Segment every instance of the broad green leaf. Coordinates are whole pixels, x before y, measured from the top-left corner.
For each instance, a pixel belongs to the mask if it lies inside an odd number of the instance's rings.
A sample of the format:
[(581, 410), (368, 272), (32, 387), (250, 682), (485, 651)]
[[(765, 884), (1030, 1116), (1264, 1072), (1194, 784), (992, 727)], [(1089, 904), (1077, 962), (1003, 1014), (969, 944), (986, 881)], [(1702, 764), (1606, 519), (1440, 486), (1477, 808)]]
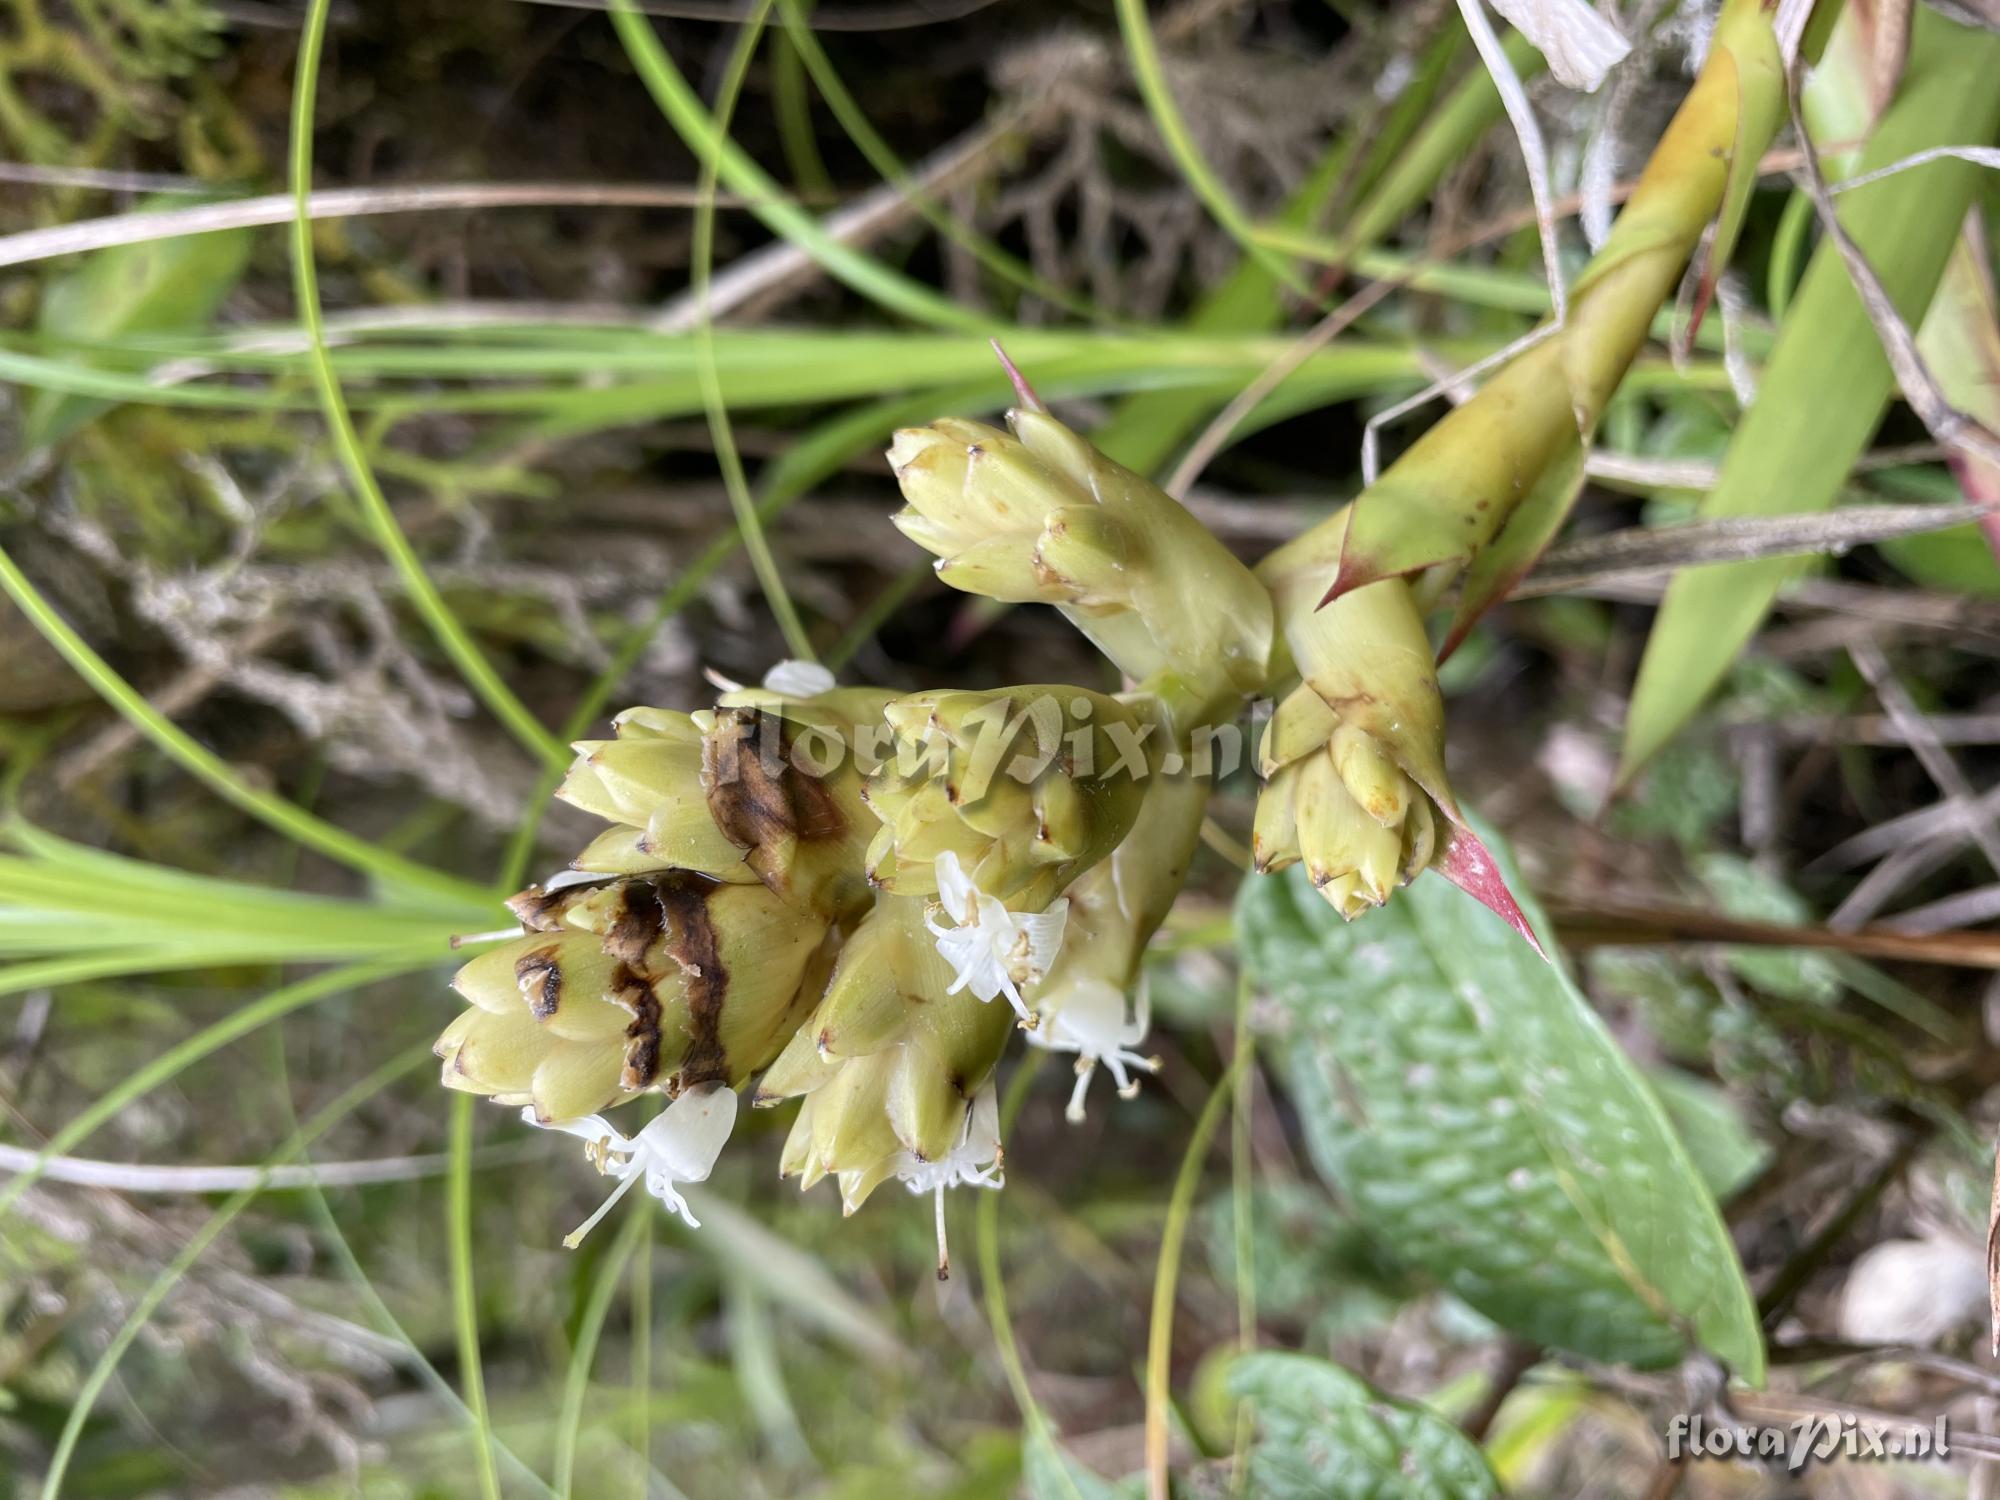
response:
[(1229, 1391), (1250, 1404), (1258, 1435), (1249, 1452), (1249, 1493), (1263, 1500), (1450, 1500), (1482, 1500), (1499, 1494), (1498, 1484), (1477, 1447), (1453, 1424), (1419, 1405), (1390, 1399), (1339, 1365), (1306, 1355), (1268, 1351), (1245, 1355), (1230, 1365)]
[[(1562, 968), (1541, 961), (1491, 913), (1441, 879), (1420, 878), (1381, 910), (1344, 925), (1299, 871), (1247, 881), (1237, 915), (1245, 960), (1285, 1017), (1276, 1046), (1316, 1164), (1385, 1248), (1503, 1326), (1542, 1345), (1641, 1366), (1668, 1365), (1699, 1343), (1753, 1382), (1763, 1375), (1763, 1344), (1744, 1276), (1713, 1200), (1655, 1098)], [(1554, 937), (1533, 901), (1522, 904), (1552, 952)], [(1495, 848), (1517, 892), (1524, 889), (1503, 848)]]
[[(38, 330), (45, 338), (82, 345), (137, 335), (191, 332), (204, 329), (247, 265), (252, 239), (247, 229), (139, 242), (96, 251), (51, 285), (43, 298)], [(91, 397), (42, 388), (28, 402), (23, 438), (25, 447), (37, 449), (70, 435), (111, 404)]]
[[(1831, 505), (1880, 420), (1894, 389), (1893, 374), (1835, 245), (1822, 241), (1792, 302), (1753, 403), (1740, 424), (1702, 514), (1713, 517), (1815, 511)], [(1626, 725), (1620, 780), (1629, 779), (1693, 714), (1761, 623), (1779, 589), (1801, 567), (1798, 559), (1776, 558), (1684, 570), (1672, 583), (1648, 641)], [(1914, 12), (1911, 56), (1899, 95), (1884, 114), (1857, 165), (1864, 171), (1882, 167), (1929, 146), (1989, 141), (2000, 121), (2000, 37), (1950, 23), (1927, 6)], [(1970, 163), (1946, 160), (1905, 171), (1841, 196), (1840, 216), (1905, 319), (1920, 319), (1939, 281), (1980, 174)]]

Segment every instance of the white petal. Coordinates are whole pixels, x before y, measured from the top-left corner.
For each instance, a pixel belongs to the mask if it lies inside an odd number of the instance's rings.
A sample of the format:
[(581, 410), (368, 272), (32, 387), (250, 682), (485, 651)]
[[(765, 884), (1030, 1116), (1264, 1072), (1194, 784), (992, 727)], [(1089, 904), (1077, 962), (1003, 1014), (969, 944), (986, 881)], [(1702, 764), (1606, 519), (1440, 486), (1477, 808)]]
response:
[(1042, 913), (1017, 916), (1013, 919), (1018, 929), (1026, 934), (1026, 973), (1016, 976), (1024, 983), (1036, 982), (1050, 971), (1061, 948), (1065, 933), (1069, 904), (1067, 898), (1060, 898)]
[(982, 1164), (997, 1159), (1000, 1153), (1000, 1139), (996, 1085), (990, 1078), (975, 1096), (969, 1112), (967, 1134), (962, 1149), (975, 1153), (972, 1159)]
[(611, 1152), (626, 1153), (632, 1150), (633, 1143), (604, 1120), (601, 1116), (593, 1115), (562, 1121), (542, 1121), (537, 1118), (533, 1106), (522, 1109), (522, 1120), (539, 1129), (552, 1130), (578, 1137), (593, 1145), (598, 1145)]
[(650, 1190), (654, 1173), (662, 1172), (678, 1183), (705, 1181), (734, 1127), (738, 1104), (737, 1093), (725, 1084), (713, 1083), (686, 1090), (639, 1133), (632, 1145), (646, 1159)]
[(959, 927), (947, 930), (936, 930), (936, 950), (954, 972), (955, 978), (947, 993), (956, 993), (971, 986), (978, 999), (989, 1000), (999, 991), (991, 973), (997, 966), (985, 939), (977, 928)]
[(1551, 71), (1566, 87), (1594, 92), (1607, 72), (1630, 53), (1630, 44), (1615, 27), (1584, 0), (1491, 0), (1492, 7), (1519, 31), (1546, 57)]
[(1044, 1013), (1044, 1026), (1029, 1034), (1030, 1043), (1055, 1051), (1069, 1051), (1100, 1056), (1119, 1046), (1125, 1025), (1125, 995), (1117, 986), (1099, 977), (1071, 981), (1053, 1010)]
[(552, 875), (540, 884), (544, 893), (552, 893), (578, 885), (603, 882), (613, 878), (603, 873), (572, 869), (565, 869)]
[(811, 698), (832, 690), (836, 684), (834, 674), (819, 663), (795, 659), (787, 659), (776, 664), (766, 673), (762, 681), (763, 688), (793, 699)]
[(964, 871), (956, 853), (948, 850), (937, 856), (934, 865), (934, 875), (942, 905), (955, 923), (965, 923), (978, 909), (980, 894)]

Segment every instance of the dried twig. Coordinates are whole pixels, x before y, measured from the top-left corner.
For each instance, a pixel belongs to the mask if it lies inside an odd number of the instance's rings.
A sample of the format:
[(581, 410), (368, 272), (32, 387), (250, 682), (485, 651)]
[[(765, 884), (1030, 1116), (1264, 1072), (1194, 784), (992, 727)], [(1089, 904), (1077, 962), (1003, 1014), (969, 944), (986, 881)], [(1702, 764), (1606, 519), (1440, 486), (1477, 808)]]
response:
[(1890, 363), (1904, 399), (1938, 443), (1978, 455), (1991, 463), (2000, 464), (2000, 437), (1950, 404), (1919, 353), (1916, 337), (1895, 306), (1871, 264), (1840, 221), (1815, 148), (1799, 111), (1803, 69), (1795, 65), (1788, 72), (1787, 100), (1801, 145), (1801, 161), (1805, 185), (1823, 228), (1835, 244)]
[(1959, 808), (1960, 824), (1996, 873), (2000, 873), (2000, 831), (1979, 806), (1979, 800), (1954, 759), (1929, 729), (1922, 714), (1873, 642), (1860, 641), (1849, 645), (1850, 657), (1889, 714), (1908, 735), (1912, 749), (1939, 790)]
[(1867, 957), (1980, 969), (2000, 969), (2000, 933), (1957, 931), (1924, 935), (1881, 925), (1846, 929), (1752, 921), (1694, 909), (1627, 903), (1559, 898), (1548, 903), (1563, 942), (1576, 947), (1653, 946), (1684, 943), (1821, 949)]
[(1930, 506), (1888, 505), (1847, 507), (1829, 513), (1723, 518), (1659, 528), (1632, 528), (1553, 547), (1509, 598), (1530, 598), (1597, 587), (1609, 582), (1671, 571), (1677, 568), (1781, 556), (1843, 552), (1854, 546), (1951, 527), (1982, 518), (1986, 508), (1951, 503)]
[[(310, 194), (308, 216), (316, 220), (394, 213), (517, 207), (694, 207), (700, 196), (694, 188), (648, 184), (601, 184), (550, 182), (394, 185), (323, 190)], [(0, 268), (81, 252), (184, 236), (291, 223), (296, 215), (292, 196), (283, 193), (160, 211), (99, 217), (27, 231), (0, 238)], [(718, 194), (718, 206), (742, 207), (746, 200)]]

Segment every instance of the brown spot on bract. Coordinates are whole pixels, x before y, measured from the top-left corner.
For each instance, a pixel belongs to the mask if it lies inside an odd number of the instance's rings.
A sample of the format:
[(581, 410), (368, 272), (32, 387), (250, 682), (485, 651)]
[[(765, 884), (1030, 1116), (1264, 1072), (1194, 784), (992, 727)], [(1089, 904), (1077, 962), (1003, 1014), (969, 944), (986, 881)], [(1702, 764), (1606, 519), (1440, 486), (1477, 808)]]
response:
[(629, 1092), (648, 1088), (659, 1077), (662, 1047), (661, 1006), (650, 985), (638, 974), (621, 964), (612, 977), (613, 999), (631, 1013), (632, 1019), (625, 1031), (625, 1052), (620, 1081), (621, 1087)]
[(783, 718), (753, 709), (737, 709), (718, 714), (714, 728), (704, 742), (702, 777), (710, 813), (722, 835), (746, 853), (745, 861), (773, 890), (782, 889), (793, 844), (838, 838), (845, 830), (846, 822), (830, 791), (819, 778), (802, 771), (794, 761), (790, 727)]
[(556, 892), (545, 891), (538, 885), (532, 885), (506, 900), (507, 908), (529, 932), (552, 932), (560, 930), (562, 916), (578, 893), (573, 889)]
[(603, 943), (606, 952), (623, 964), (644, 971), (650, 969), (649, 956), (655, 943), (666, 935), (667, 914), (654, 879), (632, 879), (620, 885), (618, 909), (606, 928)]
[(517, 984), (537, 1021), (546, 1021), (556, 1013), (560, 1005), (562, 980), (558, 945), (551, 944), (527, 953), (517, 960), (515, 970)]

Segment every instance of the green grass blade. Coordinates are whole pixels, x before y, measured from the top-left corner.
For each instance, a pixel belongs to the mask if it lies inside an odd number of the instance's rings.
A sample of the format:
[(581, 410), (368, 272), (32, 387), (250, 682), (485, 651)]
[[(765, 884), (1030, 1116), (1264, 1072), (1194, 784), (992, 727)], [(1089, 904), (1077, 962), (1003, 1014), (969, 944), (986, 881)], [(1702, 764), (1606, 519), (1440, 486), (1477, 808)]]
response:
[[(78, 1442), (90, 1414), (132, 1343), (173, 1289), (214, 1242), (263, 1191), (262, 1185), (243, 1188), (231, 1196), (193, 1235), (155, 1279), (127, 1315), (83, 1381), (71, 1405), (42, 1483), (41, 1500), (57, 1500)], [(292, 1135), (285, 1145), (264, 1162), (267, 1168), (283, 1164), (367, 1100), (424, 1062), (428, 1052), (419, 1051), (393, 1060), (353, 1085)]]
[(57, 1130), (44, 1146), (34, 1167), (13, 1177), (0, 1192), (0, 1218), (39, 1179), (49, 1159), (68, 1154), (132, 1102), (175, 1077), (191, 1065), (289, 1013), (368, 984), (406, 974), (428, 966), (428, 961), (405, 958), (341, 967), (276, 989), (181, 1041), (130, 1074)]
[(250, 785), (234, 769), (171, 722), (108, 665), (54, 609), (6, 552), (0, 549), (0, 585), (41, 634), (102, 697), (153, 744), (230, 803), (298, 843), (388, 885), (407, 888), (467, 904), (478, 903), (483, 895), (476, 886), (406, 859), (320, 819), (283, 798)]
[(708, 112), (662, 46), (649, 21), (631, 0), (608, 0), (612, 21), (626, 53), (667, 120), (698, 157), (715, 156), (722, 183), (749, 202), (754, 213), (771, 231), (799, 247), (832, 276), (885, 309), (924, 324), (985, 332), (989, 323), (930, 288), (837, 240), (821, 222), (785, 196), (782, 187), (733, 142)]
[(1155, 1494), (1168, 1493), (1168, 1463), (1172, 1334), (1180, 1266), (1195, 1195), (1208, 1147), (1225, 1113), (1235, 1098), (1235, 1078), (1247, 1062), (1248, 1054), (1239, 1052), (1222, 1078), (1218, 1080), (1195, 1123), (1172, 1187), (1156, 1265), (1147, 1344), (1145, 1446), (1149, 1482)]
[(609, 1309), (646, 1226), (647, 1214), (627, 1214), (611, 1247), (594, 1273), (587, 1299), (580, 1318), (566, 1375), (554, 1442), (553, 1489), (560, 1500), (571, 1500), (576, 1452), (591, 1371)]
[(470, 1413), (481, 1495), (487, 1500), (501, 1500), (494, 1442), (483, 1377), (472, 1248), (471, 1168), (474, 1097), (460, 1092), (452, 1098), (449, 1140), (450, 1163), (446, 1211), (450, 1291), (464, 1399)]
[(774, 116), (785, 157), (799, 195), (804, 199), (832, 200), (836, 190), (818, 146), (811, 99), (801, 54), (788, 35), (774, 53), (771, 72)]
[[(1811, 511), (1831, 506), (1887, 407), (1895, 379), (1834, 244), (1821, 242), (1791, 305), (1754, 402), (1735, 431), (1716, 486), (1701, 506), (1706, 518)], [(1626, 782), (1691, 718), (1763, 621), (1780, 587), (1800, 569), (1799, 559), (1780, 558), (1684, 570), (1672, 583), (1648, 639), (1626, 722), (1619, 777)], [(1989, 85), (2000, 72), (2000, 36), (1965, 29), (1926, 9), (1917, 13), (1910, 61), (1897, 97), (1882, 117), (1858, 165), (1871, 171), (1928, 146), (1990, 140), (2000, 119), (2000, 92)], [(1945, 160), (1921, 166), (1840, 196), (1841, 217), (1907, 321), (1918, 322), (1940, 279), (1980, 172), (1963, 161)]]
[(811, 29), (808, 0), (779, 0), (788, 54), (800, 59), (839, 124), (873, 169), (902, 194), (912, 209), (933, 229), (962, 248), (999, 279), (1079, 317), (1098, 322), (1104, 316), (1089, 300), (1048, 282), (998, 244), (959, 219), (934, 200), (875, 129)]
[[(1308, 230), (1344, 180), (1354, 177), (1356, 186), (1367, 191), (1371, 167), (1379, 160), (1398, 161), (1407, 131), (1415, 126), (1450, 61), (1464, 48), (1463, 28), (1450, 25), (1428, 51), (1419, 73), (1397, 102), (1363, 163), (1355, 160), (1363, 138), (1352, 129), (1333, 143), (1276, 218), (1280, 228)], [(1095, 444), (1114, 459), (1143, 473), (1155, 473), (1176, 453), (1216, 403), (1202, 392), (1144, 391), (1127, 397), (1104, 425), (1091, 435)], [(1284, 313), (1283, 288), (1265, 261), (1247, 256), (1223, 283), (1204, 297), (1184, 326), (1194, 332), (1253, 332), (1277, 328)], [(1361, 210), (1385, 232), (1412, 205), (1399, 197), (1387, 206)], [(1345, 235), (1357, 243), (1371, 243), (1377, 235), (1357, 219), (1350, 222)], [(1476, 77), (1484, 81), (1497, 115), (1499, 97), (1482, 71)], [(1438, 171), (1461, 155), (1464, 142), (1458, 142), (1459, 151), (1441, 156)], [(1371, 192), (1364, 201), (1374, 205), (1383, 195)], [(1436, 135), (1436, 123), (1425, 127), (1424, 136)], [(1442, 115), (1453, 115), (1448, 102)]]
[(1257, 238), (1255, 227), (1201, 152), (1165, 78), (1156, 37), (1143, 0), (1116, 0), (1116, 10), (1129, 63), (1143, 100), (1180, 173), (1214, 219), (1252, 259), (1256, 260), (1280, 283), (1310, 298), (1312, 289), (1298, 272)]
[(742, 24), (723, 77), (715, 109), (716, 132), (704, 139), (699, 173), (691, 259), (691, 285), (698, 316), (694, 327), (704, 405), (717, 460), (740, 535), (766, 599), (794, 658), (814, 661), (815, 654), (769, 546), (749, 486), (735, 440), (715, 358), (714, 330), (709, 304), (714, 255), (715, 199), (720, 161), (718, 144), (726, 140), (734, 110), (774, 1), (760, 0)]
[(567, 761), (567, 748), (541, 725), (502, 679), (444, 601), (399, 526), (363, 450), (328, 351), (317, 281), (310, 212), (314, 108), (330, 0), (312, 0), (305, 19), (294, 87), (290, 150), (291, 186), (296, 206), (291, 238), (294, 286), (299, 315), (309, 342), (310, 368), (331, 438), (377, 542), (393, 564), (414, 606), (474, 693), (530, 754), (550, 765)]

